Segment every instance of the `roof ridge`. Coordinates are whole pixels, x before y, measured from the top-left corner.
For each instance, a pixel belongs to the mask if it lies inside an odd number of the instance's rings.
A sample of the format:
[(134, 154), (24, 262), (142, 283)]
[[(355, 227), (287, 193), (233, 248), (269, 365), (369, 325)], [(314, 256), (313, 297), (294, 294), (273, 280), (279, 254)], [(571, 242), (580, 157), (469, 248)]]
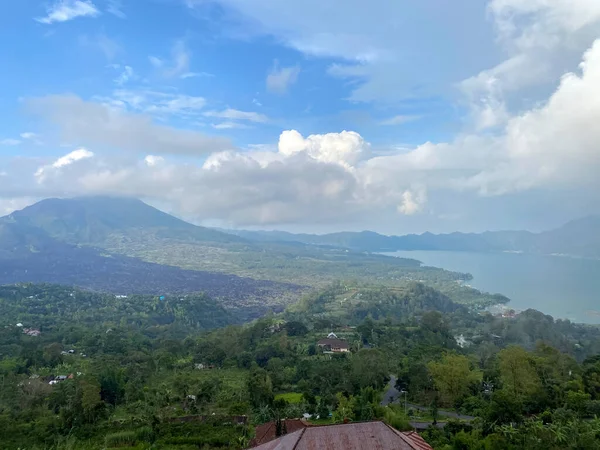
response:
[(409, 444), (411, 448), (414, 448), (404, 434), (398, 430), (394, 428), (388, 424), (382, 421), (382, 423), (386, 426), (396, 434), (405, 442)]
[(302, 438), (307, 428), (308, 427), (306, 427), (302, 429), (300, 435), (296, 441), (292, 449), (292, 450), (296, 450), (296, 449)]

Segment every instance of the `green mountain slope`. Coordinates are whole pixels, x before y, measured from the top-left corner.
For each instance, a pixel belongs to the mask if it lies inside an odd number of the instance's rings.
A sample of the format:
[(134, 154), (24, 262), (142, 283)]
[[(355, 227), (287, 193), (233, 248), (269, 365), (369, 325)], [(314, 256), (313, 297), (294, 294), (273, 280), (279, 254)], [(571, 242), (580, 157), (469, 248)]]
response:
[(23, 227), (36, 228), (45, 232), (51, 237), (78, 245), (85, 244), (102, 244), (116, 236), (125, 236), (136, 235), (141, 230), (163, 237), (215, 242), (243, 242), (242, 238), (233, 236), (208, 228), (196, 226), (167, 214), (136, 199), (113, 197), (83, 197), (68, 199), (47, 199), (0, 219), (0, 223), (12, 223)]

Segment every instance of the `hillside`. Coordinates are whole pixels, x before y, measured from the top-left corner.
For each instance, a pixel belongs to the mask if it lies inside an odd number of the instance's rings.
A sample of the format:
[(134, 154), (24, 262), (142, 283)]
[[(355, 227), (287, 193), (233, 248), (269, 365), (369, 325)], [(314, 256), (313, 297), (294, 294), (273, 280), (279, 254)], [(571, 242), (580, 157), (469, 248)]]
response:
[(591, 216), (570, 222), (559, 228), (539, 233), (533, 233), (526, 231), (503, 231), (476, 233), (465, 233), (433, 234), (429, 232), (399, 236), (388, 236), (369, 231), (357, 232), (341, 232), (322, 235), (306, 234), (295, 234), (277, 231), (259, 231), (229, 230), (232, 234), (248, 239), (265, 242), (298, 242), (323, 246), (341, 247), (355, 250), (375, 252), (388, 252), (406, 250), (468, 251), (479, 252), (493, 252), (514, 251), (544, 254), (562, 254), (574, 256), (596, 258), (600, 257), (600, 217)]
[(279, 311), (308, 289), (323, 287), (336, 280), (353, 280), (366, 283), (374, 282), (401, 287), (416, 280), (441, 290), (455, 301), (481, 306), (508, 301), (461, 286), (455, 282), (469, 279), (470, 275), (423, 267), (416, 260), (397, 258), (340, 249), (340, 245), (326, 247), (290, 241), (257, 242), (222, 232), (193, 225), (162, 212), (138, 200), (109, 197), (84, 197), (71, 199), (48, 199), (0, 219), (0, 283), (35, 282), (68, 284), (115, 293), (173, 293), (203, 291), (233, 307), (245, 309), (251, 318), (267, 310)]
[(466, 313), (466, 308), (453, 302), (450, 298), (439, 291), (419, 283), (413, 282), (401, 288), (390, 288), (379, 286), (354, 286), (339, 284), (335, 284), (318, 292), (306, 296), (299, 302), (289, 307), (286, 312), (288, 317), (297, 320), (327, 321), (332, 324), (345, 325), (357, 325), (368, 317), (377, 320), (392, 318), (397, 321), (407, 321), (428, 311), (439, 311), (445, 314), (449, 314), (459, 311)]
[(0, 223), (10, 223), (23, 227), (41, 230), (51, 237), (74, 244), (101, 244), (116, 237), (124, 239), (141, 231), (150, 232), (159, 237), (214, 242), (243, 242), (243, 239), (208, 228), (196, 226), (154, 208), (137, 199), (114, 197), (101, 197), (97, 196), (66, 199), (46, 199), (0, 219)]

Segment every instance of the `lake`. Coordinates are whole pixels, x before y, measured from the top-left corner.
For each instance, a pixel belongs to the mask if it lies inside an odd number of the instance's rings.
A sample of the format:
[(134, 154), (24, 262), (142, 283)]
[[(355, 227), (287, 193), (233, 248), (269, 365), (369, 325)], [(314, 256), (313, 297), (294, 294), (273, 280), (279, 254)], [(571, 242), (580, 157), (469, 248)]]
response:
[(556, 256), (548, 256), (508, 253), (486, 253), (431, 251), (400, 251), (386, 254), (387, 255), (417, 259), (427, 266), (438, 267), (454, 271), (467, 272), (473, 275), (473, 280), (468, 282), (472, 286), (483, 291), (503, 294), (511, 299), (509, 306), (518, 310), (533, 308), (557, 318), (567, 318), (575, 322), (600, 324), (600, 261)]

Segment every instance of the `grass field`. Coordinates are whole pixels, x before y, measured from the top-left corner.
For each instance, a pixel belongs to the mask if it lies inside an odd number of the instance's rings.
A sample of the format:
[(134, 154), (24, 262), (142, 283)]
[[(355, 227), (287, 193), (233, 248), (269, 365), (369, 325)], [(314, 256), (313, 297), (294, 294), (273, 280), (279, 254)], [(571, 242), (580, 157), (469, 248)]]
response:
[(289, 403), (297, 404), (302, 402), (302, 393), (290, 392), (288, 393), (284, 393), (278, 394), (275, 396), (275, 400), (283, 399)]

